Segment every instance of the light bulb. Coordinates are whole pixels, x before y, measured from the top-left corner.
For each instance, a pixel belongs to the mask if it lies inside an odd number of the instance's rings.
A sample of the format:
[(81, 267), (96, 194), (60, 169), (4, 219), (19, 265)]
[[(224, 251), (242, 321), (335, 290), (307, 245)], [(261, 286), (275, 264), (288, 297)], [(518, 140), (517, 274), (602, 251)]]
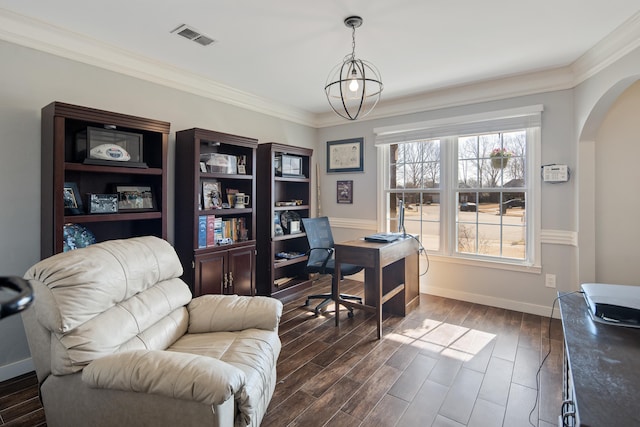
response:
[(357, 79), (353, 78), (350, 82), (348, 87), (351, 92), (357, 92), (359, 88), (359, 85)]

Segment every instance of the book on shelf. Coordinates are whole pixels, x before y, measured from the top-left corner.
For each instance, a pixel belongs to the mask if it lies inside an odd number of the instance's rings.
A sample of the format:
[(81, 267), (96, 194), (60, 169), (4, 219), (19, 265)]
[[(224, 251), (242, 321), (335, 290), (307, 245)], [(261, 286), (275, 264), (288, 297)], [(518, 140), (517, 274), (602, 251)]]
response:
[(214, 232), (215, 226), (215, 216), (213, 215), (207, 215), (207, 247), (215, 246)]
[(198, 218), (198, 249), (216, 246), (215, 245), (233, 243), (248, 240), (248, 230), (246, 224), (246, 218), (242, 217), (238, 218), (228, 218), (224, 219), (213, 215), (200, 215)]
[(274, 285), (276, 286), (280, 286), (285, 284), (295, 279), (292, 277), (281, 277), (283, 278), (275, 279), (274, 281)]
[(224, 237), (223, 230), (223, 223), (222, 218), (215, 218), (214, 229), (214, 242), (216, 243), (222, 241)]
[(199, 215), (198, 234), (198, 247), (199, 249), (208, 247), (207, 246), (207, 218), (205, 215), (201, 215), (200, 217)]

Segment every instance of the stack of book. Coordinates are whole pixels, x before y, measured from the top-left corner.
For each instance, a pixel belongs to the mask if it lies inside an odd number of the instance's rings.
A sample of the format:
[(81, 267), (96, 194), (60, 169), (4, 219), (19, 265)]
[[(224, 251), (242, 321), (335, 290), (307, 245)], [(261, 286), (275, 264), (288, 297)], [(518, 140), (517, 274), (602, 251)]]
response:
[(201, 215), (199, 218), (198, 248), (205, 248), (223, 244), (228, 244), (236, 242), (248, 240), (248, 231), (246, 225), (246, 220), (244, 217), (236, 218), (223, 218), (212, 215)]

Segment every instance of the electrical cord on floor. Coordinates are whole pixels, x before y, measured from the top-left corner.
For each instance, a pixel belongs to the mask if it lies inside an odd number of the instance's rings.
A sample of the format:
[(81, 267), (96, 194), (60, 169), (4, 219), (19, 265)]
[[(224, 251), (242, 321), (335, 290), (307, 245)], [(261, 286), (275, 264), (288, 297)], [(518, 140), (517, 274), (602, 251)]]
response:
[(530, 425), (534, 427), (539, 427), (531, 421), (531, 417), (539, 403), (540, 379), (540, 374), (543, 366), (545, 362), (549, 356), (551, 352), (551, 328), (552, 322), (555, 306), (558, 300), (563, 297), (569, 295), (577, 293), (583, 293), (583, 291), (573, 291), (557, 296), (554, 300), (552, 305), (551, 314), (549, 318), (548, 331), (548, 350), (546, 354), (542, 360), (536, 373), (536, 396), (535, 400), (534, 405), (529, 414), (528, 420)]

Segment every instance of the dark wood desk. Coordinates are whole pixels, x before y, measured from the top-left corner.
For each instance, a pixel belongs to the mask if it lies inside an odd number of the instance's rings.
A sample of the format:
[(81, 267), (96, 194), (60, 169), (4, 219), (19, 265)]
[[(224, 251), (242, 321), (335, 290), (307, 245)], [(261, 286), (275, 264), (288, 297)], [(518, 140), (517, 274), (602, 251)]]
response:
[(364, 304), (339, 299), (340, 291), (340, 284), (339, 275), (335, 274), (332, 288), (333, 292), (333, 297), (336, 303), (336, 326), (340, 325), (338, 313), (340, 304), (376, 313), (378, 340), (382, 335), (382, 311), (403, 316), (419, 304), (419, 243), (411, 237), (406, 237), (391, 243), (372, 243), (361, 239), (335, 244), (335, 271), (340, 271), (340, 264), (345, 263), (363, 266), (365, 273), (365, 293)]
[[(640, 329), (604, 324), (592, 321), (582, 294), (574, 294), (560, 294), (560, 305), (565, 344), (565, 375), (564, 400), (572, 402), (563, 405), (563, 425), (589, 427), (612, 426), (640, 426), (640, 414), (638, 410), (638, 400), (640, 396)], [(575, 415), (571, 416), (572, 409), (576, 410)]]

